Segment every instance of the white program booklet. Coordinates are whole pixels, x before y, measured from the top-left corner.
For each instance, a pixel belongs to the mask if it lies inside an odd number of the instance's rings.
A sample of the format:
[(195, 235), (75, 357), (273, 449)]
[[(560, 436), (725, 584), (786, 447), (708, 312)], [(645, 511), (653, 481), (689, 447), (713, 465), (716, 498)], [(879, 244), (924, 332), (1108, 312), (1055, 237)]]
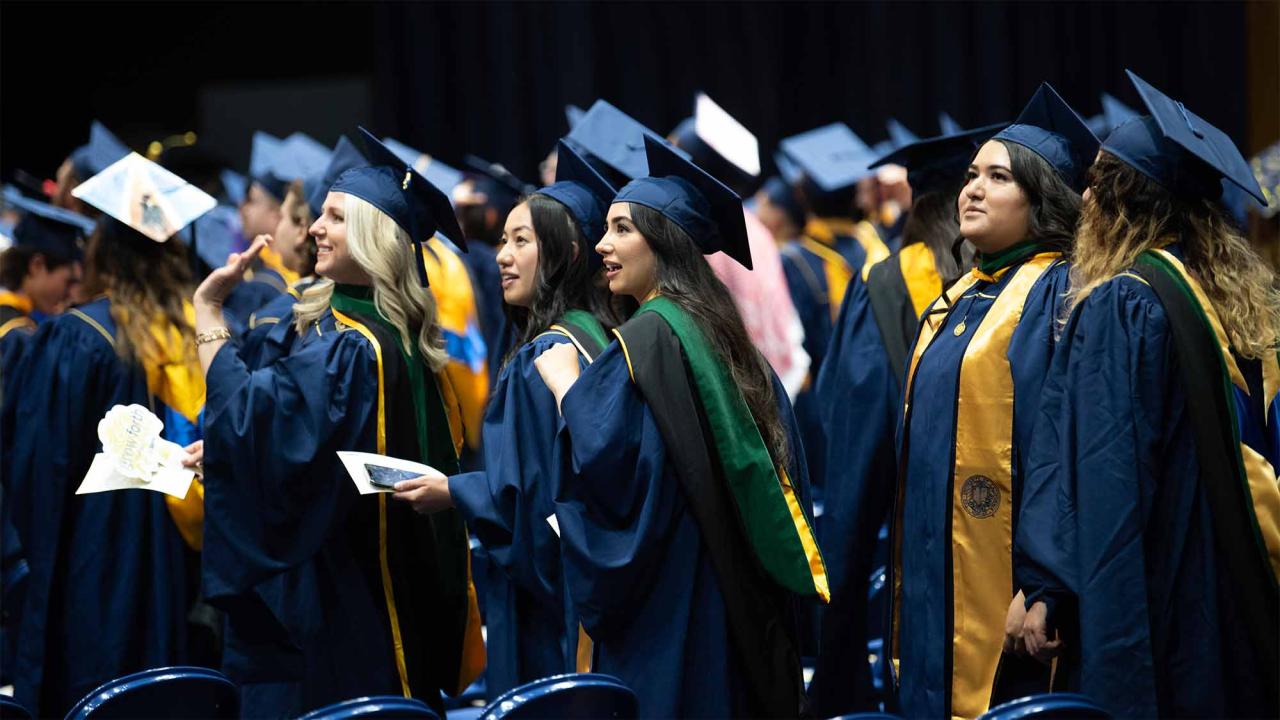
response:
[(337, 454), (362, 495), (384, 492), (394, 492), (394, 483), (425, 475), (432, 476), (443, 476), (439, 471), (425, 464), (378, 454), (352, 451), (338, 451)]
[(96, 455), (87, 474), (76, 492), (77, 495), (125, 489), (144, 489), (163, 493), (181, 499), (185, 497), (195, 476), (194, 471), (181, 465), (186, 454), (181, 446), (159, 437), (164, 423), (146, 407), (134, 404), (127, 406), (119, 405), (112, 407), (98, 425), (98, 436), (103, 445), (103, 452)]

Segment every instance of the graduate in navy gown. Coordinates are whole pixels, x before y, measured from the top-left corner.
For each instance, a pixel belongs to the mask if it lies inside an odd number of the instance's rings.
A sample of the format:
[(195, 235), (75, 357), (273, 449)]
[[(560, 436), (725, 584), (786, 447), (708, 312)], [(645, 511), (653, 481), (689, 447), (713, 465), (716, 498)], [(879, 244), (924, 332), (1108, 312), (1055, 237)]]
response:
[(37, 322), (32, 315), (50, 317), (64, 311), (81, 281), (84, 239), (93, 231), (94, 222), (79, 214), (20, 196), (6, 194), (6, 204), (25, 213), (13, 230), (14, 245), (0, 253), (0, 383), (16, 363), (28, 338), (35, 332)]
[(300, 277), (287, 290), (250, 315), (247, 330), (242, 338), (241, 349), (247, 364), (253, 365), (257, 346), (266, 338), (271, 328), (284, 317), (307, 289), (319, 282), (320, 278), (315, 272), (317, 250), (315, 240), (309, 233), (309, 228), (321, 214), (328, 189), (341, 173), (351, 168), (367, 165), (367, 161), (351, 141), (342, 135), (324, 170), (302, 181), (295, 181), (289, 184), (284, 201), (281, 206), (281, 216), (273, 235), (267, 236), (266, 241), (276, 252), (285, 266)]
[[(100, 447), (97, 423), (116, 405), (138, 404), (152, 409), (164, 423), (163, 438), (185, 445), (197, 438), (205, 387), (193, 350), (192, 306), (184, 299), (190, 291), (190, 262), (181, 243), (166, 240), (216, 201), (136, 154), (78, 185), (73, 192), (78, 199), (107, 213), (88, 244), (86, 290), (93, 299), (40, 325), (6, 385), (14, 390), (4, 403), (4, 519), (13, 526), (30, 568), (11, 673), (17, 699), (39, 716), (59, 716), (99, 684), (127, 673), (186, 662), (186, 618), (196, 593), (187, 571), (197, 566), (201, 539), (202, 490), (196, 481), (181, 501), (159, 493), (137, 489), (75, 495)], [(193, 208), (178, 204), (156, 206), (146, 192), (120, 198), (120, 188), (154, 187), (158, 183), (180, 188), (174, 196), (195, 199)]]
[(819, 417), (818, 399), (814, 389), (841, 305), (850, 282), (864, 279), (871, 267), (890, 253), (887, 247), (871, 223), (854, 204), (860, 180), (875, 174), (867, 166), (878, 156), (845, 123), (834, 123), (783, 139), (776, 158), (781, 172), (798, 194), (809, 215), (800, 239), (783, 247), (782, 262), (791, 297), (804, 329), (804, 349), (810, 358), (808, 379), (794, 404), (808, 450), (814, 484), (824, 485), (826, 436)]
[(518, 343), (504, 363), (484, 417), (484, 471), (401, 482), (395, 498), (410, 501), (421, 513), (456, 506), (489, 556), (489, 570), (483, 582), (487, 643), (486, 689), (491, 699), (514, 687), (539, 678), (581, 669), (577, 658), (590, 659), (590, 643), (579, 649), (579, 622), (566, 605), (558, 536), (547, 518), (554, 514), (552, 492), (562, 468), (557, 444), (558, 416), (555, 400), (534, 367), (534, 359), (553, 345), (572, 344), (585, 368), (612, 339), (605, 331), (615, 325), (607, 289), (598, 282), (602, 266), (593, 244), (603, 234), (605, 205), (617, 192), (568, 146), (561, 143), (558, 154), (557, 182), (523, 199), (507, 217), (497, 257), (503, 299), (519, 333)]
[[(891, 620), (888, 657), (897, 665), (897, 698), (906, 717), (977, 717), (991, 706), (1003, 644), (1003, 620), (1014, 594), (1011, 547), (1032, 424), (1058, 330), (1068, 273), (1062, 254), (1071, 247), (1086, 170), (1098, 144), (1081, 119), (1047, 84), (1043, 84), (1014, 123), (983, 144), (969, 164), (957, 202), (961, 235), (979, 250), (977, 266), (948, 289), (927, 311), (907, 362), (890, 549)], [(1024, 695), (1049, 689), (1049, 674), (1023, 659), (1009, 658), (999, 678)]]
[(261, 240), (210, 275), (195, 293), (199, 350), (210, 394), (204, 453), (208, 485), (203, 590), (209, 601), (227, 611), (223, 668), (240, 686), (245, 717), (292, 717), (315, 707), (358, 696), (388, 694), (417, 697), (440, 710), (442, 692), (457, 693), (477, 676), (484, 662), (478, 612), (469, 578), (468, 541), (461, 517), (449, 510), (426, 518), (382, 494), (360, 495), (335, 453), (341, 450), (369, 451), (452, 470), (461, 438), (455, 393), (442, 372), (446, 357), (418, 244), (437, 230), (457, 232), (447, 197), (362, 130), (366, 153), (373, 165), (343, 172), (329, 190), (320, 219), (310, 228), (318, 247), (316, 271), (331, 282), (319, 286), (277, 324), (287, 338), (265, 344), (256, 367), (245, 364), (223, 323), (219, 304), (263, 245)]
[(1107, 137), (1090, 172), (1072, 274), (1071, 311), (1045, 388), (1034, 442), (1028, 454), (1022, 521), (1018, 527), (1016, 572), (1029, 609), (1010, 607), (1010, 643), (1046, 661), (1055, 656), (1071, 684), (1117, 717), (1276, 717), (1280, 695), (1280, 593), (1280, 496), (1275, 469), (1280, 466), (1280, 369), (1277, 365), (1280, 301), (1274, 273), (1236, 229), (1219, 200), (1226, 184), (1264, 200), (1248, 165), (1228, 136), (1130, 72), (1149, 114), (1122, 123)]
[(802, 712), (803, 694), (794, 612), (797, 597), (827, 596), (825, 571), (810, 528), (804, 453), (784, 391), (761, 356), (750, 344), (732, 300), (701, 255), (722, 250), (748, 268), (751, 261), (739, 196), (659, 142), (645, 137), (649, 176), (625, 185), (608, 210), (608, 231), (598, 245), (612, 292), (645, 301), (638, 312), (615, 333), (618, 339), (580, 374), (577, 350), (560, 344), (544, 352), (534, 363), (561, 407), (564, 447), (573, 473), (562, 475), (554, 498), (571, 601), (595, 645), (596, 670), (617, 676), (638, 694), (641, 717), (795, 717)]
[[(1004, 125), (916, 141), (875, 162), (905, 166), (914, 200), (904, 226), (901, 248), (870, 270), (866, 282), (850, 283), (815, 390), (822, 424), (828, 436), (824, 504), (819, 536), (832, 584), (832, 603), (822, 613), (822, 638), (810, 690), (814, 711), (822, 717), (875, 709), (883, 698), (874, 691), (867, 639), (883, 637), (884, 618), (870, 615), (868, 594), (881, 544), (880, 532), (889, 515), (896, 478), (895, 431), (901, 409), (901, 384), (907, 358), (923, 311), (969, 267), (960, 265), (952, 254), (959, 232), (954, 204), (968, 163), (976, 148)], [(960, 252), (971, 259), (971, 249)]]

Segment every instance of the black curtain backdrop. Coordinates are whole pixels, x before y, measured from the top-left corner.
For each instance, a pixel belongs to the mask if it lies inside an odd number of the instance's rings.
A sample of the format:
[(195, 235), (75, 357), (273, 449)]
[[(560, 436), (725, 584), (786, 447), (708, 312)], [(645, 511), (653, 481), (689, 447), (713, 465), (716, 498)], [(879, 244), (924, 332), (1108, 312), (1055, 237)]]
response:
[[(767, 167), (778, 138), (841, 119), (870, 143), (885, 138), (884, 119), (895, 116), (919, 135), (936, 134), (939, 110), (968, 126), (1011, 119), (1042, 79), (1050, 81), (1083, 115), (1099, 112), (1098, 92), (1109, 91), (1131, 105), (1139, 104), (1122, 71), (1128, 66), (1245, 144), (1249, 113), (1246, 85), (1245, 2), (983, 2), (728, 3), (724, 2), (374, 3), (25, 3), (6, 0), (0, 7), (0, 172), (7, 181), (19, 167), (49, 178), (69, 149), (85, 140), (89, 120), (98, 116), (136, 148), (166, 134), (195, 129), (208, 139), (219, 136), (201, 125), (201, 105), (223, 88), (363, 82), (371, 89), (367, 112), (343, 106), (272, 107), (261, 121), (248, 106), (244, 126), (305, 130), (332, 144), (338, 127), (370, 117), (376, 132), (395, 136), (456, 165), (468, 151), (505, 164), (530, 181), (538, 163), (567, 128), (562, 106), (604, 97), (662, 133), (691, 112), (694, 92), (703, 90), (759, 135)], [(205, 148), (226, 165), (244, 167), (248, 137)]]

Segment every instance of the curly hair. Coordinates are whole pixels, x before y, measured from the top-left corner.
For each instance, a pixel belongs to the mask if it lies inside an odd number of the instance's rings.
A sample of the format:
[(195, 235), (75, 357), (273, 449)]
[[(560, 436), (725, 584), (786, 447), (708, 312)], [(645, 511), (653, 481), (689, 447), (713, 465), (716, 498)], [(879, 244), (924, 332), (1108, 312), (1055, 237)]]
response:
[(1185, 267), (1201, 287), (1219, 317), (1232, 347), (1246, 358), (1262, 358), (1275, 351), (1280, 337), (1280, 296), (1274, 272), (1249, 246), (1215, 199), (1180, 197), (1104, 150), (1089, 171), (1090, 198), (1085, 202), (1078, 234), (1067, 311), (1082, 303), (1096, 287), (1133, 266), (1141, 252), (1175, 241), (1181, 242)]
[(126, 361), (139, 362), (142, 358), (162, 353), (151, 328), (158, 319), (176, 329), (194, 359), (195, 333), (184, 308), (184, 301), (192, 296), (193, 290), (190, 263), (185, 244), (175, 239), (158, 243), (113, 218), (100, 221), (89, 241), (86, 253), (86, 276), (84, 290), (87, 297), (107, 293), (111, 301), (110, 311), (119, 331), (116, 340), (117, 354)]

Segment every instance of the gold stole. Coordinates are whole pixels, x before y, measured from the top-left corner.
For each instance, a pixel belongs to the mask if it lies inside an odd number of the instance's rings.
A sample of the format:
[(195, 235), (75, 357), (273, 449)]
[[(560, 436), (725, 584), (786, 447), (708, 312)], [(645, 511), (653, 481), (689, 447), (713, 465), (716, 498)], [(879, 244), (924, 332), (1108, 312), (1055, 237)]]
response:
[[(952, 617), (951, 709), (953, 717), (973, 718), (987, 711), (1003, 641), (1004, 619), (1012, 595), (1012, 445), (1014, 389), (1008, 354), (1011, 337), (1018, 325), (1029, 290), (1061, 254), (1050, 252), (1037, 254), (1019, 266), (1003, 269), (991, 277), (974, 270), (949, 290), (943, 307), (949, 307), (979, 281), (994, 281), (1010, 270), (1015, 273), (975, 328), (962, 359), (955, 417), (955, 453), (951, 499)], [(911, 385), (920, 359), (944, 321), (926, 320), (912, 357), (905, 397), (910, 398)], [(895, 568), (893, 634), (893, 662), (897, 667), (898, 621), (901, 586), (900, 544), (893, 547)], [(905, 477), (899, 479), (899, 522)]]

